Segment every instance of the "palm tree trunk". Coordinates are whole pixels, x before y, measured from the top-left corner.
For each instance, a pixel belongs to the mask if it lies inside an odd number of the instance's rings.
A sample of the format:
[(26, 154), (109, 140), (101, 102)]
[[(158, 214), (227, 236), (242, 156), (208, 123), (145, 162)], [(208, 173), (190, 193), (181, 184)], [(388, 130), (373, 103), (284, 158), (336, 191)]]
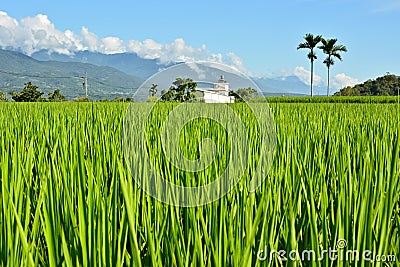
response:
[(327, 92), (327, 96), (329, 96), (330, 92), (330, 67), (328, 67), (328, 77)]
[(313, 95), (313, 60), (311, 60), (311, 98)]

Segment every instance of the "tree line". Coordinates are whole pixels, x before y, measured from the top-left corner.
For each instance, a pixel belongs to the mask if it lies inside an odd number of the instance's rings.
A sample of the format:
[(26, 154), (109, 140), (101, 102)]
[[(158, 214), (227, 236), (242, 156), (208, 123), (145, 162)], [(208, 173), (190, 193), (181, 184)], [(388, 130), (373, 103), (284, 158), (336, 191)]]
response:
[(361, 84), (358, 84), (352, 87), (348, 86), (341, 89), (339, 92), (335, 93), (335, 95), (340, 96), (398, 96), (400, 89), (400, 77), (389, 73), (384, 76), (380, 77), (374, 80), (368, 80)]
[[(58, 102), (65, 101), (65, 96), (61, 94), (60, 90), (58, 89), (57, 89), (52, 92), (48, 93), (47, 97), (43, 97), (44, 92), (42, 92), (38, 90), (38, 86), (34, 85), (30, 82), (28, 82), (24, 84), (24, 88), (19, 92), (10, 91), (9, 93), (14, 101), (17, 102)], [(7, 101), (7, 98), (4, 93), (0, 93), (3, 95), (1, 97), (3, 101)]]
[[(172, 84), (168, 90), (162, 90), (160, 99), (157, 97), (158, 85), (153, 83), (149, 90), (149, 96), (147, 100), (149, 102), (155, 102), (159, 100), (166, 102), (203, 102), (201, 95), (202, 93), (197, 91), (197, 83), (190, 78), (184, 78), (178, 77)], [(253, 88), (250, 87), (246, 88), (238, 88), (237, 90), (229, 92), (229, 96), (235, 96), (235, 102), (261, 102), (265, 101), (265, 98), (259, 95), (258, 91)]]
[[(168, 102), (202, 102), (201, 92), (197, 91), (197, 83), (190, 78), (176, 78), (176, 79), (168, 90), (162, 90), (160, 99), (157, 95), (158, 89), (158, 84), (152, 84), (149, 91), (149, 96), (147, 100), (149, 102), (155, 102), (159, 101)], [(43, 97), (44, 93), (39, 90), (39, 87), (30, 82), (24, 83), (24, 88), (19, 92), (10, 91), (11, 98), (16, 102), (59, 102), (66, 101), (66, 97), (62, 95), (59, 89), (57, 89), (47, 95), (47, 97)], [(230, 91), (229, 95), (235, 97), (235, 102), (259, 102), (266, 101), (264, 97), (259, 95), (258, 90), (248, 87), (250, 88), (240, 88), (235, 91)], [(111, 100), (106, 99), (98, 101), (102, 102), (134, 102), (134, 99), (129, 97), (123, 98), (117, 96)], [(75, 102), (89, 102), (90, 100), (85, 97), (81, 97), (71, 100)], [(8, 100), (6, 96), (3, 92), (0, 92), (0, 102), (7, 102)]]
[[(8, 92), (11, 96), (12, 100), (16, 102), (61, 102), (66, 101), (66, 97), (61, 93), (59, 89), (53, 90), (55, 91), (48, 93), (47, 97), (43, 97), (44, 93), (40, 91), (38, 86), (35, 85), (30, 82), (26, 82), (28, 83), (24, 83), (24, 88), (20, 92), (16, 92), (12, 91)], [(134, 102), (133, 98), (128, 97), (122, 98), (117, 96), (112, 100), (99, 100), (102, 102), (110, 102), (108, 101), (117, 102)], [(89, 98), (85, 97), (81, 97), (71, 100), (77, 102), (90, 102)], [(0, 91), (0, 102), (7, 102), (8, 100), (6, 94)]]

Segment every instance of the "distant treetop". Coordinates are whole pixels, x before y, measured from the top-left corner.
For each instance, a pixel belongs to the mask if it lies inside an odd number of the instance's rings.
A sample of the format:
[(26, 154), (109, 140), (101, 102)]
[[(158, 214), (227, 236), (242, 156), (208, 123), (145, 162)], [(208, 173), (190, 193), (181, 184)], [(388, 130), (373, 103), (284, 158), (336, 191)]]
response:
[(392, 74), (386, 74), (385, 76), (379, 77), (374, 80), (368, 80), (362, 84), (358, 84), (352, 87), (346, 87), (335, 93), (336, 96), (394, 96), (398, 95), (400, 88), (400, 77)]

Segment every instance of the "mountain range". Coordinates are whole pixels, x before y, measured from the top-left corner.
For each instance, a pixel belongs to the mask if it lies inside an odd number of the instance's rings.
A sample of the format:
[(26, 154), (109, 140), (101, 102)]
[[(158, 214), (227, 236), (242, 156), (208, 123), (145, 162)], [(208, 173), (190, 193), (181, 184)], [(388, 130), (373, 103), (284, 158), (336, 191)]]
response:
[[(144, 59), (133, 53), (107, 54), (85, 51), (81, 51), (71, 55), (66, 55), (55, 53), (50, 53), (44, 50), (35, 53), (30, 56), (14, 51), (0, 49), (0, 90), (4, 92), (15, 91), (20, 91), (27, 81), (38, 86), (40, 90), (46, 93), (59, 89), (69, 99), (83, 97), (85, 93), (82, 84), (83, 78), (87, 73), (89, 89), (89, 98), (94, 100), (105, 99), (111, 99), (117, 96), (132, 96), (137, 88), (148, 78), (159, 71), (165, 69), (173, 64), (162, 64), (156, 59)], [(309, 86), (295, 76), (272, 78), (251, 78), (265, 95), (303, 95), (309, 93)], [(314, 87), (315, 92), (323, 92), (323, 88)]]
[(160, 68), (166, 67), (166, 65), (159, 64), (158, 59), (145, 59), (140, 57), (133, 53), (106, 54), (102, 54), (97, 52), (81, 51), (75, 52), (72, 56), (56, 53), (49, 53), (46, 49), (32, 54), (31, 57), (37, 60), (42, 61), (76, 62), (87, 63), (99, 66), (109, 66), (133, 76), (141, 77), (145, 79), (158, 72)]
[(127, 74), (114, 68), (106, 66), (98, 66), (93, 64), (77, 62), (45, 61), (40, 61), (15, 51), (0, 50), (0, 90), (6, 93), (10, 91), (19, 91), (24, 87), (24, 83), (29, 82), (38, 86), (41, 91), (48, 93), (56, 89), (60, 89), (61, 93), (69, 99), (86, 96), (82, 85), (83, 77), (87, 74), (88, 78), (89, 92), (89, 98), (96, 99), (113, 98), (120, 95), (132, 95), (135, 90), (144, 80), (143, 78)]

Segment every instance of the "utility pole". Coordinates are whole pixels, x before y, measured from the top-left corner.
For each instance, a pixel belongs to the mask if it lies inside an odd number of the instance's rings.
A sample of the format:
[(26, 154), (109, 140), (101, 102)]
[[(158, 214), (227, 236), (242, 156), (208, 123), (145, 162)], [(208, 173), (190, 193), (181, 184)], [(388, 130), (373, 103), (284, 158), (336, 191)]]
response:
[(85, 72), (85, 75), (81, 77), (83, 80), (83, 88), (85, 92), (85, 97), (88, 98), (88, 83), (87, 72)]

